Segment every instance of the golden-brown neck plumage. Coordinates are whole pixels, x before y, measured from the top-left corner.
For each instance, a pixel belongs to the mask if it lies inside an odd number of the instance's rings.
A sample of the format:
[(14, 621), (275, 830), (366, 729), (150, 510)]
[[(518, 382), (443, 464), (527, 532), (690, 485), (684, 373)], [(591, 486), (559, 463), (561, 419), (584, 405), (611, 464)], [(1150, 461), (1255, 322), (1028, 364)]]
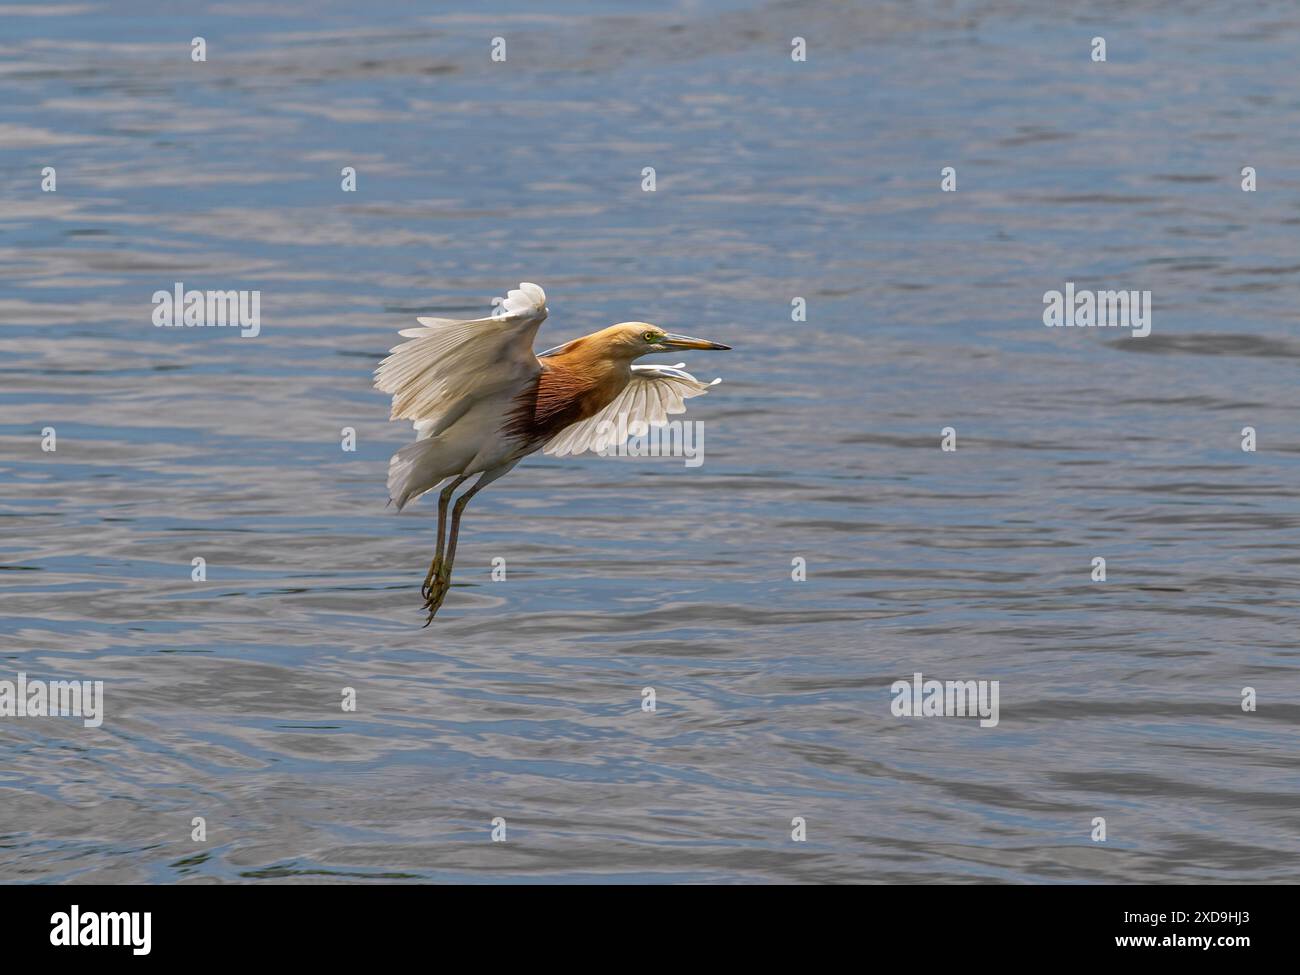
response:
[(626, 387), (631, 377), (631, 362), (643, 351), (628, 337), (632, 333), (639, 335), (640, 322), (630, 329), (628, 324), (618, 325), (575, 339), (539, 360), (541, 372), (537, 379), (518, 396), (505, 430), (507, 435), (526, 442), (546, 441), (568, 426), (593, 416), (615, 399)]

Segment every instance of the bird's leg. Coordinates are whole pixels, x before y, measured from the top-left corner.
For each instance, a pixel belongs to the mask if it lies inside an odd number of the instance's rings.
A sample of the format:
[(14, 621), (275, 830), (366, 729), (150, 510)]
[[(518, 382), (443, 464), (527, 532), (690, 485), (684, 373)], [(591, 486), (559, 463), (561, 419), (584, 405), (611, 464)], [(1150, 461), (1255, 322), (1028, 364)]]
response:
[(453, 568), (458, 539), (459, 527), (462, 514), (468, 502), (486, 483), (483, 477), (477, 483), (458, 498), (452, 510), (451, 524), (447, 542), (446, 558), (441, 564), (436, 575), (436, 583), (428, 598), (426, 607), (429, 611), (429, 618), (425, 625), (431, 622), (449, 590), (451, 573)]
[(443, 557), (447, 514), (448, 507), (452, 494), (456, 488), (471, 475), (463, 475), (447, 485), (440, 494), (438, 512), (438, 534), (436, 551), (421, 589), (421, 596), (428, 600), (432, 591), (432, 581), (437, 574)]
[[(517, 464), (517, 459), (482, 473), (474, 485), (458, 498), (452, 510), (450, 528), (447, 538), (445, 558), (441, 546), (435, 560), (438, 569), (433, 574), (425, 607), (429, 613), (425, 626), (429, 625), (440, 607), (450, 587), (450, 578), (454, 562), (462, 513), (471, 498), (484, 487), (509, 472)], [(466, 477), (461, 477), (454, 486), (459, 485)], [(443, 493), (444, 504), (449, 494)]]

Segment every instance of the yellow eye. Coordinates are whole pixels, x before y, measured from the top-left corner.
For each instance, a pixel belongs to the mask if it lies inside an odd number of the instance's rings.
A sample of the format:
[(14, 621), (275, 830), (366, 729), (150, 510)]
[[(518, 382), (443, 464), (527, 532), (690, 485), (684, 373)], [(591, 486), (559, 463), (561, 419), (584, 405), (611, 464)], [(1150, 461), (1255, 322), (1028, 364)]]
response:
[(644, 341), (649, 344), (653, 344), (657, 342), (657, 335), (653, 332), (648, 331), (643, 334)]

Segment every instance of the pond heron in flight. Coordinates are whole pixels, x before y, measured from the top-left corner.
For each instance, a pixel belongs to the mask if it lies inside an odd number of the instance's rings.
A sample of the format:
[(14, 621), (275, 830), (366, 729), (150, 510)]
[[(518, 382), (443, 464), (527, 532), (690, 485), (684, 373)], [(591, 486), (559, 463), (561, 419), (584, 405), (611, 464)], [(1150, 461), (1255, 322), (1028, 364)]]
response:
[[(413, 499), (445, 483), (438, 497), (438, 540), (421, 592), (431, 622), (448, 593), (463, 509), (477, 492), (509, 471), (524, 457), (539, 450), (558, 456), (608, 450), (622, 436), (666, 424), (668, 415), (685, 412), (684, 400), (705, 393), (710, 386), (677, 367), (632, 364), (643, 355), (692, 349), (725, 350), (730, 346), (668, 332), (645, 322), (623, 322), (535, 355), (532, 341), (548, 313), (545, 294), (537, 284), (521, 283), (490, 317), (470, 320), (419, 318), (420, 327), (398, 332), (408, 340), (396, 346), (375, 371), (375, 388), (392, 395), (391, 420), (412, 420), (418, 440), (400, 449), (390, 460), (387, 483), (390, 499), (400, 510)], [(451, 504), (455, 490), (476, 473), (479, 479)]]

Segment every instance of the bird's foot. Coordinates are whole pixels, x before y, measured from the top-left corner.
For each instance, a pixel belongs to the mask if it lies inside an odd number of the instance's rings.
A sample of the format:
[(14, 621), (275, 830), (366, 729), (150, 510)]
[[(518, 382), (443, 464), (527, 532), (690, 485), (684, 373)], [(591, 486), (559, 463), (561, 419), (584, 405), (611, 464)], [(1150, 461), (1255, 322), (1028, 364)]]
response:
[(425, 625), (426, 627), (431, 623), (442, 604), (450, 587), (450, 576), (438, 573), (429, 587), (424, 608), (429, 613)]
[(441, 558), (435, 557), (432, 562), (421, 588), (421, 596), (427, 600), (431, 598), (433, 587), (432, 583), (441, 566)]

